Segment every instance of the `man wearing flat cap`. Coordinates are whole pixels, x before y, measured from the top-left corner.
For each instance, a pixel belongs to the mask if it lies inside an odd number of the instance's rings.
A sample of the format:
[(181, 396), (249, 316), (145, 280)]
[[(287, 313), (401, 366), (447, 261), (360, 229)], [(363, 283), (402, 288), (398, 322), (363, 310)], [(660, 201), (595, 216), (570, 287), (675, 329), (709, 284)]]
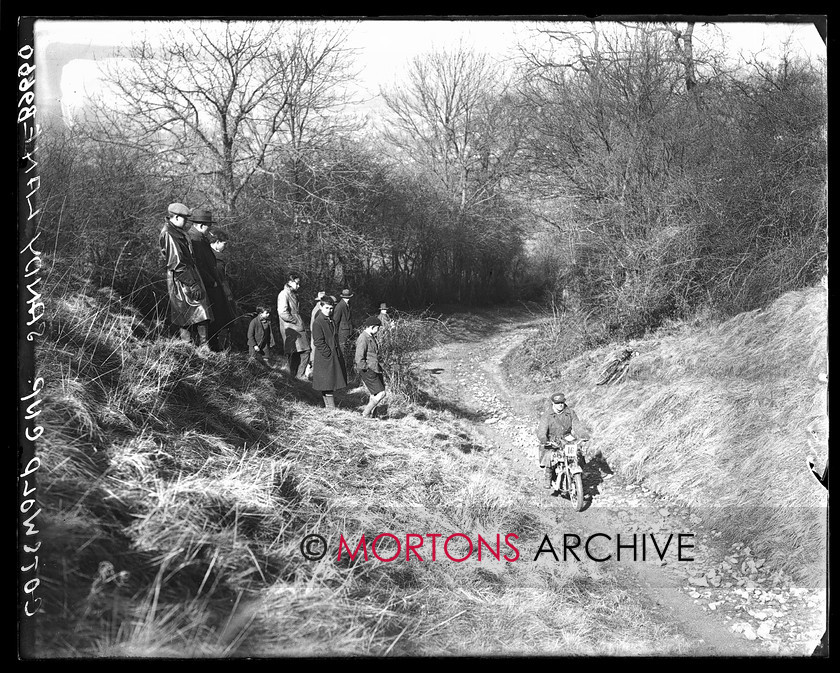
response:
[(355, 365), (363, 383), (370, 396), (368, 403), (362, 413), (363, 417), (375, 418), (376, 408), (384, 400), (386, 393), (379, 351), (379, 345), (376, 338), (377, 333), (381, 327), (381, 323), (378, 317), (370, 317), (364, 322), (362, 330), (356, 342)]
[(196, 266), (191, 242), (187, 234), (189, 227), (188, 219), (192, 213), (188, 207), (180, 203), (173, 203), (168, 206), (167, 219), (160, 233), (159, 244), (165, 266), (167, 270), (167, 285), (170, 301), (170, 316), (172, 323), (178, 327), (183, 340), (195, 343), (201, 347), (207, 347), (209, 339), (209, 324), (213, 315), (204, 284)]
[(544, 468), (544, 487), (551, 488), (550, 449), (546, 446), (549, 442), (563, 447), (567, 443), (565, 436), (571, 433), (576, 439), (585, 440), (590, 439), (590, 434), (579, 420), (574, 410), (567, 405), (564, 393), (555, 393), (550, 397), (551, 407), (541, 418), (536, 434), (540, 442), (539, 461), (540, 466)]
[(224, 281), (219, 275), (216, 258), (209, 235), (210, 229), (215, 223), (210, 210), (204, 209), (194, 209), (189, 217), (192, 227), (186, 233), (192, 245), (196, 267), (203, 281), (213, 315), (209, 328), (209, 344), (215, 350), (220, 350), (218, 337), (221, 331), (228, 328), (233, 320), (233, 312), (230, 307), (224, 289)]

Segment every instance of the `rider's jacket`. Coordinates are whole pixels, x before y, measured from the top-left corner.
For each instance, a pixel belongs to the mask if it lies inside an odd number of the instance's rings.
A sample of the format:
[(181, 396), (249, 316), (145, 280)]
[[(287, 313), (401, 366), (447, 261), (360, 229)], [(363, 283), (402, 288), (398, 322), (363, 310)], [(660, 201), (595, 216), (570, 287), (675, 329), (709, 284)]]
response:
[(577, 439), (588, 439), (588, 434), (580, 422), (574, 410), (567, 406), (560, 412), (556, 414), (552, 408), (545, 413), (541, 419), (536, 434), (542, 444), (552, 442), (562, 446), (566, 443), (563, 437), (571, 432)]

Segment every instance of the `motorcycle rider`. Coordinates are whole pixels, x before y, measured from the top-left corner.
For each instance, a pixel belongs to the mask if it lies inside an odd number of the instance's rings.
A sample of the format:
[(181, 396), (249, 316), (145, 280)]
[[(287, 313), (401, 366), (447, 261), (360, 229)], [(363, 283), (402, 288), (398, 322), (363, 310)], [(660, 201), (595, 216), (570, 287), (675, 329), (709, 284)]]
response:
[(579, 440), (589, 440), (590, 434), (579, 420), (574, 410), (567, 405), (565, 396), (561, 391), (550, 396), (551, 407), (541, 418), (536, 434), (541, 443), (538, 458), (540, 466), (544, 468), (544, 488), (551, 488), (552, 470), (550, 460), (551, 444), (564, 447), (567, 442), (565, 438), (569, 433)]

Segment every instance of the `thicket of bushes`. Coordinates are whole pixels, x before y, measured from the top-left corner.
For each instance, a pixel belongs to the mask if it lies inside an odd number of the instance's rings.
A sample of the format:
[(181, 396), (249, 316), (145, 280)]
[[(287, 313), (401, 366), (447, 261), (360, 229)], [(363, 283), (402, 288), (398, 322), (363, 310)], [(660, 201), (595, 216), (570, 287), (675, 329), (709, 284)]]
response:
[[(546, 200), (541, 216), (554, 233), (542, 237), (534, 255), (547, 279), (560, 318), (547, 327), (527, 364), (540, 370), (597, 343), (640, 337), (671, 320), (693, 319), (697, 314), (721, 318), (766, 305), (786, 291), (814, 285), (823, 274), (827, 253), (826, 75), (824, 66), (783, 53), (775, 60), (757, 58), (726, 68), (717, 55), (694, 43), (694, 70), (689, 74), (681, 34), (665, 26), (650, 24), (635, 32), (596, 25), (588, 39), (576, 37), (577, 51), (569, 66), (556, 66), (548, 57), (534, 49), (532, 80), (527, 83), (530, 99), (551, 102), (534, 109), (535, 159)], [(546, 29), (556, 40), (573, 39), (552, 27)], [(683, 84), (691, 73), (696, 85)]]
[[(542, 340), (555, 345), (584, 335), (587, 343), (637, 337), (669, 320), (690, 318), (698, 312), (726, 316), (765, 305), (788, 290), (809, 286), (821, 277), (826, 257), (826, 79), (824, 66), (785, 53), (736, 63), (708, 47), (690, 44), (690, 32), (673, 24), (600, 24), (568, 31), (560, 24), (538, 28), (506, 72), (484, 55), (465, 49), (431, 53), (412, 62), (406, 83), (386, 92), (386, 124), (365, 127), (347, 110), (346, 59), (339, 30), (327, 24), (253, 24), (246, 22), (206, 26), (200, 58), (228, 58), (238, 77), (233, 99), (223, 98), (228, 75), (195, 73), (181, 47), (169, 49), (167, 72), (143, 50), (126, 53), (135, 68), (111, 73), (118, 85), (112, 96), (91, 103), (85, 115), (66, 128), (45, 123), (40, 146), (42, 239), (47, 249), (84, 264), (96, 280), (113, 286), (147, 313), (164, 311), (165, 293), (156, 240), (169, 201), (209, 206), (233, 237), (229, 253), (239, 270), (233, 289), (244, 309), (274, 301), (288, 270), (302, 272), (307, 292), (353, 287), (359, 309), (372, 312), (381, 300), (407, 309), (445, 302), (480, 303), (532, 298), (556, 307), (574, 327), (554, 327)], [(160, 112), (134, 91), (165, 101), (186, 99), (203, 113), (195, 129), (189, 104), (169, 110), (176, 122), (161, 130)], [(277, 71), (253, 70), (267, 53), (313, 61), (312, 69), (285, 71), (276, 59), (262, 64)], [(254, 108), (242, 107), (261, 76), (271, 95)], [(573, 42), (575, 56), (558, 65), (548, 47)], [(319, 83), (318, 92), (304, 97), (306, 78)], [(281, 104), (276, 127), (261, 124)]]

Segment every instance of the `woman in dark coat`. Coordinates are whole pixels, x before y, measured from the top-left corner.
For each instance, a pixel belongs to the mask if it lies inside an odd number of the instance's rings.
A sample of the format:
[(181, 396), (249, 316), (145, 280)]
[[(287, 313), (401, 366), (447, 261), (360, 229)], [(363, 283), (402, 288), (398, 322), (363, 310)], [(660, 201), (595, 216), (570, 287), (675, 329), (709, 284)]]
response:
[(312, 386), (314, 390), (321, 391), (326, 409), (335, 409), (333, 391), (346, 387), (346, 367), (341, 350), (338, 346), (335, 331), (335, 325), (330, 317), (334, 307), (334, 301), (330, 296), (326, 295), (321, 298), (319, 306), (320, 312), (316, 315), (312, 325), (312, 340), (314, 345)]

